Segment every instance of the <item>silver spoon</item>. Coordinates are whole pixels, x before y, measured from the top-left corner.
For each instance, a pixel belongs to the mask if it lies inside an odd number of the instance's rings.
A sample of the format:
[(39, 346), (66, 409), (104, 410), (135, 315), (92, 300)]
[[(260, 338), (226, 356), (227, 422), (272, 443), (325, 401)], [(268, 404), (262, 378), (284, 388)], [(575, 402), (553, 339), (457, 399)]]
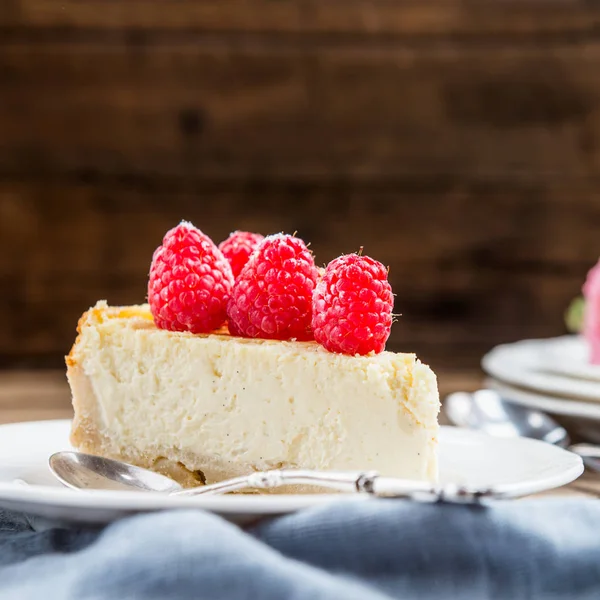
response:
[(600, 447), (584, 444), (569, 445), (570, 439), (566, 430), (547, 414), (508, 402), (493, 390), (484, 389), (472, 393), (458, 392), (449, 395), (444, 402), (444, 411), (450, 422), (456, 426), (479, 430), (493, 436), (504, 437), (522, 436), (540, 440), (566, 448), (582, 457), (586, 466), (600, 472)]
[(176, 493), (184, 489), (178, 483), (171, 479), (158, 473), (146, 469), (107, 458), (79, 452), (62, 451), (54, 454), (49, 458), (49, 466), (51, 471), (62, 484), (73, 489), (133, 490), (146, 491), (154, 491), (166, 493)]
[(498, 499), (508, 496), (491, 488), (475, 488), (451, 484), (437, 485), (426, 482), (383, 477), (374, 472), (326, 472), (303, 470), (277, 470), (253, 473), (248, 476), (234, 478), (214, 484), (184, 490), (179, 484), (167, 477), (146, 469), (111, 459), (72, 451), (62, 451), (52, 455), (49, 460), (50, 469), (60, 482), (72, 489), (132, 490), (161, 492), (176, 496), (189, 496), (219, 494), (250, 488), (265, 489), (294, 484), (319, 486), (344, 492), (356, 492), (389, 497), (405, 497), (423, 501), (441, 501), (459, 503), (471, 503), (490, 498)]
[(483, 431), (493, 436), (502, 437), (510, 437), (521, 436), (541, 440), (564, 447), (568, 446), (570, 440), (567, 431), (549, 416), (544, 413), (506, 402), (497, 392), (483, 388), (473, 393), (459, 392), (449, 395), (444, 402), (444, 410), (447, 417), (454, 425)]

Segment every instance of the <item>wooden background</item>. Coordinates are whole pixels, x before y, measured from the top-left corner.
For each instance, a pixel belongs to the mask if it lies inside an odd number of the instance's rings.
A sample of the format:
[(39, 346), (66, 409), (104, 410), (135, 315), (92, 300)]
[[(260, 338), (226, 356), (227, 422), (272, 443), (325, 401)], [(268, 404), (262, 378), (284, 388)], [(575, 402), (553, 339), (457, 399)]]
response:
[(187, 217), (218, 241), (237, 228), (268, 232), (297, 230), (312, 246), (320, 263), (364, 245), (365, 252), (388, 264), (401, 318), (394, 328), (390, 348), (417, 351), (435, 367), (476, 367), (482, 353), (498, 342), (563, 333), (563, 312), (600, 252), (600, 3), (571, 0), (498, 0), (491, 2), (372, 0), (0, 0), (0, 367), (60, 367), (72, 341), (77, 316), (99, 297), (116, 303), (143, 302), (150, 256), (165, 230)]

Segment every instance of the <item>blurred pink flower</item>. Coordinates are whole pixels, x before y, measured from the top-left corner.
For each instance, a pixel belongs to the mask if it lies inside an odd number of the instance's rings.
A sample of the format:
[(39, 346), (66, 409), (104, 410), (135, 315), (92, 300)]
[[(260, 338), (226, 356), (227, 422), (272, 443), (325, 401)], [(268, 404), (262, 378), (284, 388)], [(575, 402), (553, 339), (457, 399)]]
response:
[(600, 260), (589, 272), (585, 283), (583, 287), (583, 291), (586, 301), (583, 332), (590, 346), (590, 357), (592, 364), (600, 364)]

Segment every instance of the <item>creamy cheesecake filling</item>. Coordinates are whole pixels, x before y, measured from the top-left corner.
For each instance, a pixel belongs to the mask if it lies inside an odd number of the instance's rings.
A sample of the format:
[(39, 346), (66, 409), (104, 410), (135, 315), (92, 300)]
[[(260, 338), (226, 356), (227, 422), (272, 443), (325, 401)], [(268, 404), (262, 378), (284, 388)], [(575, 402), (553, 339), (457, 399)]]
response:
[(109, 308), (102, 302), (81, 318), (79, 338), (67, 360), (75, 407), (73, 442), (85, 450), (115, 456), (158, 469), (157, 460), (184, 467), (187, 472), (201, 471), (208, 483), (254, 470), (284, 467), (327, 469), (374, 469), (385, 475), (419, 479), (435, 479), (439, 400), (435, 375), (412, 354), (383, 353), (366, 357), (332, 354), (313, 342), (287, 342), (243, 339), (222, 334), (198, 335), (157, 330), (146, 307)]

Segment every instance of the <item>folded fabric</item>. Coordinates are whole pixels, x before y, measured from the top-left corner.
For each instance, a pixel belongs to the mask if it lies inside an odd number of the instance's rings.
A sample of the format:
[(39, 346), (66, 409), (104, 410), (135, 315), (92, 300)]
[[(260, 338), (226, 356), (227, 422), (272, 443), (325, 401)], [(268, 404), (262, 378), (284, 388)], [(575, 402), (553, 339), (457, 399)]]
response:
[(21, 600), (154, 599), (266, 600), (441, 599), (600, 599), (600, 502), (593, 500), (539, 499), (498, 503), (488, 508), (440, 504), (423, 504), (401, 500), (346, 501), (338, 502), (275, 519), (244, 530), (202, 511), (176, 511), (134, 516), (97, 530), (53, 527), (37, 532), (25, 516), (6, 512), (0, 514), (0, 598)]

